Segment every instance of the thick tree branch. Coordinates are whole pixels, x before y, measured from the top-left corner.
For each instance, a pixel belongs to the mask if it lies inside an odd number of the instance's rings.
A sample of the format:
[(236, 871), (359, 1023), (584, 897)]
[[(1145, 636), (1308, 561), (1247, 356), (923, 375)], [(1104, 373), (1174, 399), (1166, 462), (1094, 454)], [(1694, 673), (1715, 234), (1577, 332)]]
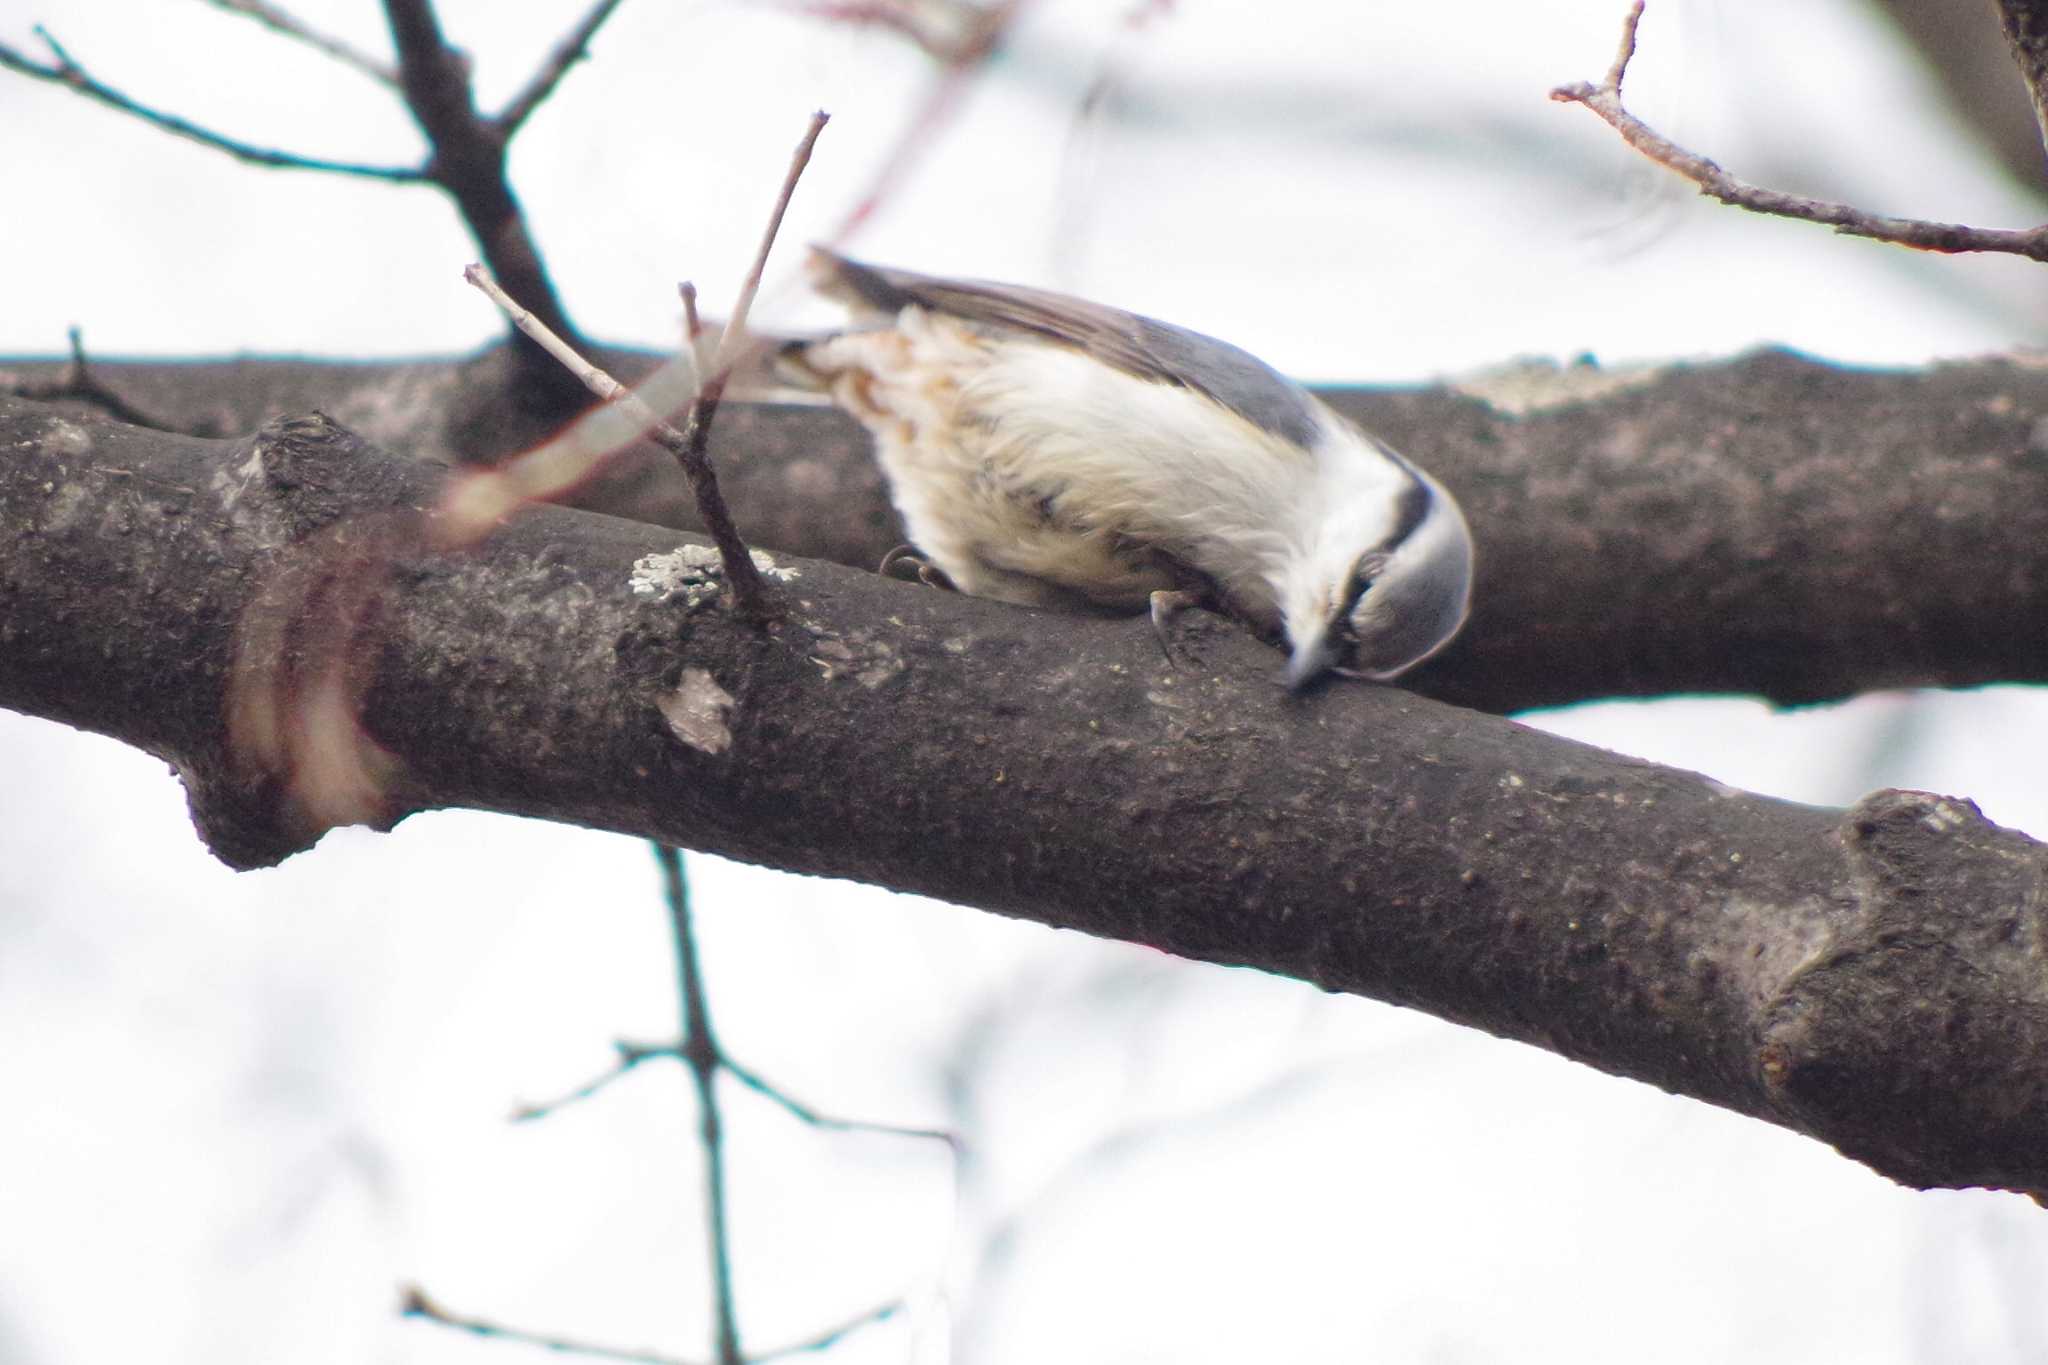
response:
[[(1274, 656), (1230, 626), (1198, 618), (1183, 641), (1197, 669), (1166, 667), (1143, 623), (1045, 616), (811, 562), (784, 563), (798, 610), (767, 634), (741, 625), (687, 572), (661, 572), (671, 533), (565, 509), (541, 507), (462, 556), (406, 555), (391, 567), (376, 633), (361, 636), (366, 730), (394, 763), (393, 811), (454, 804), (573, 821), (804, 872), (865, 880), (1213, 961), (1243, 963), (1423, 1009), (1814, 1135), (1906, 1183), (2048, 1190), (2048, 907), (2041, 845), (1988, 824), (1967, 802), (1883, 792), (1844, 814), (1761, 799), (1386, 688), (1344, 685), (1292, 700), (1274, 683)], [(314, 418), (279, 421), (243, 443), (208, 442), (63, 417), (40, 405), (0, 398), (0, 704), (115, 735), (175, 764), (208, 845), (239, 867), (274, 861), (317, 837), (281, 797), (284, 775), (229, 747), (225, 712), (239, 622), (303, 547), (435, 505), (437, 476)]]
[(1636, 0), (1627, 14), (1618, 56), (1602, 83), (1577, 82), (1552, 89), (1553, 101), (1582, 104), (1612, 125), (1635, 150), (1695, 183), (1703, 193), (1722, 202), (1754, 212), (1828, 225), (1840, 233), (1943, 253), (1994, 252), (2048, 261), (2048, 226), (2022, 230), (1986, 229), (1957, 224), (1877, 215), (1849, 205), (1783, 193), (1741, 182), (1709, 159), (1677, 145), (1631, 114), (1622, 103), (1621, 84), (1635, 47), (1636, 29), (1645, 0)]
[[(1323, 397), (1444, 477), (1470, 514), (1480, 548), (1474, 620), (1454, 647), (1403, 684), (1457, 703), (1504, 712), (1610, 696), (1740, 692), (1794, 705), (1892, 687), (2048, 681), (2048, 635), (2015, 624), (2048, 619), (2048, 366), (1995, 359), (1894, 373), (1836, 367), (1779, 351), (1729, 361), (1674, 366), (1626, 377), (1584, 365), (1485, 386), (1490, 402), (1452, 388), (1322, 390)], [(174, 424), (247, 431), (267, 413), (320, 407), (416, 454), (447, 462), (502, 448), (492, 426), (454, 414), (498, 411), (488, 399), (514, 381), (501, 350), (467, 364), (343, 366), (240, 360), (211, 365), (95, 362), (95, 373), (138, 405)], [(709, 448), (739, 529), (750, 544), (869, 569), (902, 538), (861, 431), (834, 409), (727, 403)], [(621, 457), (598, 482), (577, 492), (578, 505), (683, 527), (694, 524), (690, 492), (665, 451), (649, 446)], [(636, 383), (658, 359), (600, 351), (607, 370)], [(62, 362), (4, 363), (0, 379), (58, 379)]]

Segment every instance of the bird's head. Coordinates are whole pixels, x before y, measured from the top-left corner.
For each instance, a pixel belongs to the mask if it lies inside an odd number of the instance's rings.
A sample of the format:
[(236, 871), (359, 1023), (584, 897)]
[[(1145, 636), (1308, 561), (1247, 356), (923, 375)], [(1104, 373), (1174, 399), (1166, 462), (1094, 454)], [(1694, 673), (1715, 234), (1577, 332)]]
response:
[(1473, 555), (1469, 530), (1453, 497), (1425, 473), (1388, 452), (1382, 452), (1399, 478), (1352, 479), (1325, 486), (1308, 535), (1282, 569), (1278, 597), (1291, 655), (1285, 677), (1290, 690), (1299, 691), (1327, 672), (1385, 682), (1446, 646), (1464, 622), (1468, 608)]

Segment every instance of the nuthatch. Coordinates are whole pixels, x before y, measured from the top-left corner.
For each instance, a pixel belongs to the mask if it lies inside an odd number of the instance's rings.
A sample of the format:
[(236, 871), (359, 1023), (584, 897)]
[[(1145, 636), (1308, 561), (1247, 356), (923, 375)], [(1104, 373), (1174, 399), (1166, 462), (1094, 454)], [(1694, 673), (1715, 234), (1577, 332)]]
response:
[(1288, 686), (1297, 690), (1325, 672), (1386, 681), (1443, 648), (1466, 618), (1472, 562), (1470, 535), (1457, 503), (1436, 480), (1250, 354), (1216, 339), (1078, 298), (1002, 284), (955, 281), (862, 264), (821, 249), (810, 260), (816, 286), (874, 326), (785, 347), (782, 368), (832, 396), (870, 430), (896, 506), (918, 551), (960, 591), (1010, 602), (1094, 613), (1151, 611), (1159, 628), (1174, 608), (1204, 600), (1289, 643)]

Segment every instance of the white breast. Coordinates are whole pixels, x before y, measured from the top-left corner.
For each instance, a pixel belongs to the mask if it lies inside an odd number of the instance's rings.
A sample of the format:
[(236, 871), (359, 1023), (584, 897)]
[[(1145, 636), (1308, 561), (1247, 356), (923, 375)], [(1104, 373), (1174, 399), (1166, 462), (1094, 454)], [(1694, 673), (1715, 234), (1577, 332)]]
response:
[(809, 362), (831, 379), (836, 396), (867, 423), (912, 540), (966, 592), (1029, 604), (1072, 606), (1074, 594), (1101, 608), (1140, 611), (1152, 590), (1179, 585), (1169, 560), (1192, 566), (1211, 579), (1243, 614), (1269, 627), (1278, 623), (1274, 589), (1282, 565), (1317, 516), (1317, 459), (1192, 390), (1137, 378), (1068, 347), (1021, 337), (989, 337), (953, 319), (909, 307), (891, 329), (841, 335), (810, 348)]

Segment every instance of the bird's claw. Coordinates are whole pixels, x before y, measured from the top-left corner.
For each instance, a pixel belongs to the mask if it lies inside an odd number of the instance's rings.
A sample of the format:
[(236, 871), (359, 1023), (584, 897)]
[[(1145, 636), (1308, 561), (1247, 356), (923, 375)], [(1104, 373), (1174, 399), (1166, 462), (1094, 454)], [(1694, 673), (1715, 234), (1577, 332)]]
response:
[(1178, 663), (1172, 646), (1171, 631), (1174, 620), (1183, 610), (1210, 604), (1209, 594), (1189, 589), (1155, 590), (1150, 596), (1150, 617), (1153, 629), (1167, 663), (1172, 666)]
[(932, 564), (910, 544), (903, 544), (894, 548), (884, 556), (877, 570), (881, 575), (905, 582), (916, 581), (947, 591), (959, 591), (945, 571)]

